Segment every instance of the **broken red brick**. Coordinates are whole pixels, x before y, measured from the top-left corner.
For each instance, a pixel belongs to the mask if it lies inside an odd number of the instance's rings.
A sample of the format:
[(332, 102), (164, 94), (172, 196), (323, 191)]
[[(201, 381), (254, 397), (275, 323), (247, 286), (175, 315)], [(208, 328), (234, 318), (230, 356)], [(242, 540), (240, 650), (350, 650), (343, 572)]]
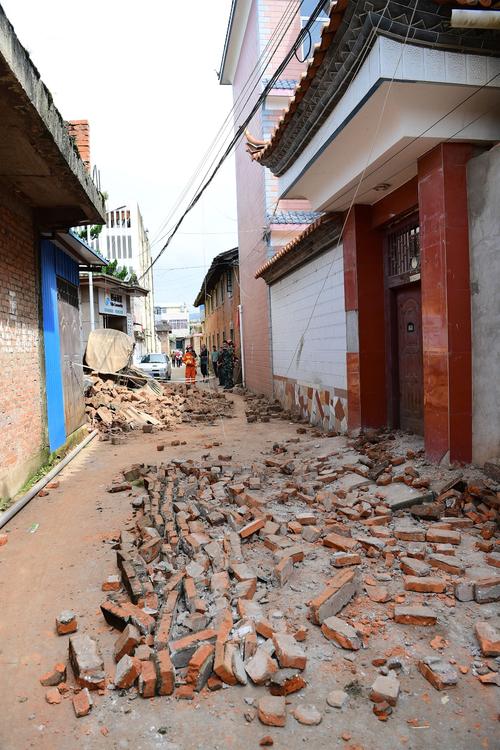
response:
[(359, 585), (355, 571), (351, 570), (343, 570), (327, 582), (327, 586), (319, 595), (309, 602), (310, 620), (315, 624), (320, 625), (328, 617), (336, 615), (350, 600), (358, 591)]
[(428, 656), (418, 662), (418, 668), (422, 675), (438, 690), (443, 690), (456, 685), (458, 678), (457, 672), (453, 667), (438, 656)]
[(286, 720), (286, 705), (284, 697), (267, 695), (261, 698), (258, 703), (258, 718), (264, 725), (281, 727), (285, 726)]
[(93, 705), (91, 694), (87, 688), (83, 688), (82, 690), (73, 696), (72, 701), (75, 714), (77, 718), (85, 717), (90, 711)]
[(352, 650), (359, 650), (361, 647), (361, 640), (353, 627), (343, 620), (334, 616), (331, 616), (323, 621), (321, 628), (323, 634), (328, 640), (332, 640), (344, 648)]
[(500, 656), (500, 631), (492, 624), (485, 621), (475, 623), (475, 634), (482, 652), (484, 656)]
[(403, 578), (405, 590), (426, 593), (443, 593), (446, 589), (446, 581), (440, 578), (428, 576), (427, 577), (405, 576)]
[(275, 648), (275, 653), (281, 668), (294, 668), (304, 670), (307, 662), (307, 658), (303, 650), (298, 644), (294, 636), (284, 633), (275, 633), (273, 636), (273, 641)]
[(51, 671), (41, 676), (39, 680), (42, 686), (50, 687), (57, 686), (66, 679), (66, 667), (64, 663), (57, 663)]
[(256, 519), (243, 527), (239, 532), (239, 536), (243, 539), (248, 537), (257, 532), (265, 526), (265, 519)]
[(115, 643), (114, 650), (114, 659), (117, 663), (125, 655), (131, 655), (136, 647), (141, 642), (141, 635), (138, 630), (134, 625), (128, 624), (120, 635)]
[(114, 684), (119, 688), (126, 689), (132, 686), (139, 676), (141, 672), (142, 664), (139, 659), (125, 654), (117, 664), (115, 672)]
[(175, 684), (175, 671), (169, 654), (167, 650), (162, 650), (156, 654), (155, 661), (157, 680), (158, 695), (169, 695), (174, 692)]
[(186, 680), (190, 684), (194, 685), (195, 691), (199, 692), (205, 685), (212, 671), (214, 663), (214, 646), (210, 644), (202, 644), (195, 652), (189, 661)]
[(57, 687), (51, 687), (46, 691), (45, 698), (48, 704), (57, 704), (61, 703), (62, 698), (60, 693)]
[(435, 625), (437, 620), (437, 614), (432, 608), (424, 606), (395, 606), (394, 620), (399, 623), (404, 624), (426, 626)]
[(152, 698), (155, 694), (157, 678), (155, 666), (152, 661), (141, 661), (141, 669), (138, 686), (140, 695), (144, 698)]
[(61, 635), (69, 634), (77, 631), (78, 626), (76, 616), (73, 612), (69, 610), (65, 610), (58, 615), (56, 619), (56, 629), (58, 634)]

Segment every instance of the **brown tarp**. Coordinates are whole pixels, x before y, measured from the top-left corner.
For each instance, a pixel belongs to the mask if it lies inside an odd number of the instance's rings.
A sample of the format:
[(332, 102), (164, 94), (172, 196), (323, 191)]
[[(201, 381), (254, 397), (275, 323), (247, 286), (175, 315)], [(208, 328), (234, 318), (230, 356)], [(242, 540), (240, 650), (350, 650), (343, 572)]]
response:
[(130, 365), (134, 346), (134, 342), (132, 338), (123, 332), (111, 329), (96, 329), (90, 333), (86, 349), (85, 357), (86, 363), (93, 371), (101, 373), (115, 373)]

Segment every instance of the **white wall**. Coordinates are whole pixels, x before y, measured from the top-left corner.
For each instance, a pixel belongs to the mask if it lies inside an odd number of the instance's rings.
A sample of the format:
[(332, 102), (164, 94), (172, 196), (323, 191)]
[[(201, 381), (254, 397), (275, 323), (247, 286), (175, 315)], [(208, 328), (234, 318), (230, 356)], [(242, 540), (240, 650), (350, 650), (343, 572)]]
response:
[(346, 317), (344, 303), (343, 254), (342, 245), (314, 259), (271, 286), (271, 303), (273, 374), (292, 379), (311, 386), (346, 388)]

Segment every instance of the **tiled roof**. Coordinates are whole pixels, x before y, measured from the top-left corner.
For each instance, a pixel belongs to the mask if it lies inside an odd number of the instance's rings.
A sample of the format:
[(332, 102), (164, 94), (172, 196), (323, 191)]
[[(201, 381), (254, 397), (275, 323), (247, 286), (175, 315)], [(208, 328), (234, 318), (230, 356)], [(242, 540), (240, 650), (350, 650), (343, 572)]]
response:
[(200, 290), (194, 302), (194, 307), (198, 307), (205, 303), (205, 296), (207, 291), (211, 291), (224, 271), (238, 265), (238, 247), (219, 253), (213, 260), (205, 276)]
[(310, 224), (318, 219), (321, 215), (319, 212), (298, 210), (292, 211), (285, 211), (267, 212), (267, 222), (270, 224)]
[(255, 279), (262, 277), (264, 273), (286, 256), (299, 247), (308, 238), (319, 229), (332, 222), (338, 223), (338, 213), (325, 213), (318, 218), (313, 222), (301, 233), (281, 249), (257, 270), (255, 274)]
[[(476, 0), (419, 0), (415, 7), (412, 0), (338, 0), (331, 6), (329, 19), (322, 29), (321, 42), (315, 46), (313, 55), (271, 137), (266, 141), (257, 141), (248, 136), (247, 150), (253, 159), (270, 168), (276, 176), (282, 175), (303, 150), (342, 97), (355, 74), (357, 61), (365, 51), (365, 46), (374, 44), (377, 34), (371, 34), (374, 28), (381, 34), (387, 34), (394, 38), (434, 48), (493, 55), (498, 55), (498, 31), (472, 28), (463, 29), (450, 27), (451, 5), (477, 5)], [(486, 10), (483, 6), (489, 0), (478, 0), (481, 6), (477, 11)], [(493, 0), (491, 7), (499, 5), (499, 0)]]
[[(280, 79), (273, 84), (273, 89), (289, 90), (293, 91), (297, 85), (297, 81), (293, 79)], [(270, 79), (263, 79), (262, 83), (264, 87), (268, 84)]]

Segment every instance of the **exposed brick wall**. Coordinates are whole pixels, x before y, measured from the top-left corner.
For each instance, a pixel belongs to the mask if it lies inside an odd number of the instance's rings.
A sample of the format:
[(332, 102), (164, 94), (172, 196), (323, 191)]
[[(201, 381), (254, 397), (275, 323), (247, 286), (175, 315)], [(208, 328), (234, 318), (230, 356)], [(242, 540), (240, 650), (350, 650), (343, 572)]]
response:
[(89, 124), (88, 120), (73, 120), (66, 123), (69, 135), (75, 140), (75, 144), (87, 171), (90, 172), (91, 163), (90, 160), (90, 141)]
[[(223, 303), (211, 312), (207, 312), (207, 304), (205, 307), (205, 320), (203, 341), (211, 351), (214, 344), (217, 345), (217, 335), (220, 345), (225, 338), (229, 340), (231, 333), (231, 327), (233, 330), (233, 340), (237, 356), (240, 357), (240, 340), (239, 317), (238, 307), (240, 303), (239, 283), (237, 279), (237, 274), (233, 272), (233, 292), (232, 296), (228, 296), (226, 290)], [(225, 283), (226, 279), (222, 277), (219, 283)], [(211, 293), (211, 288), (206, 290)]]
[(23, 208), (10, 205), (8, 199), (0, 194), (0, 432), (0, 497), (9, 497), (17, 490), (42, 459), (43, 447), (46, 443), (41, 388), (41, 357), (42, 337), (39, 327), (39, 278), (37, 264), (37, 248), (32, 218)]

